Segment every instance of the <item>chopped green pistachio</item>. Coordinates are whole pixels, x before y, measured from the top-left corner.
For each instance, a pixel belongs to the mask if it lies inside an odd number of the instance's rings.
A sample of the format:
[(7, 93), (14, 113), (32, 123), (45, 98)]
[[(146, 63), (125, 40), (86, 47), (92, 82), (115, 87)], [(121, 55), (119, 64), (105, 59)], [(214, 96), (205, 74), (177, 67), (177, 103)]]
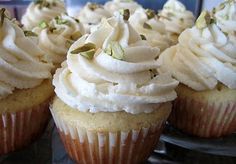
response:
[[(50, 8), (50, 4), (51, 5), (47, 0), (36, 0), (35, 3), (37, 5), (39, 5), (39, 8), (44, 8), (42, 7)], [(55, 3), (55, 2), (54, 1), (54, 3)]]
[(82, 35), (80, 31), (78, 31), (74, 32), (71, 36), (71, 39), (74, 40), (75, 40), (79, 39)]
[(39, 27), (43, 29), (48, 27), (48, 23), (44, 21), (42, 21), (39, 23)]
[(143, 26), (143, 28), (148, 29), (152, 29), (151, 25), (147, 24), (149, 23), (144, 23)]
[(56, 18), (55, 16), (56, 23), (60, 25), (63, 24), (67, 24), (68, 22), (68, 21), (63, 19), (58, 16)]
[(140, 35), (142, 40), (147, 40), (145, 36), (145, 35), (142, 34)]
[(95, 52), (95, 49), (93, 49), (83, 52), (81, 52), (80, 55), (87, 58), (87, 59), (92, 60), (94, 56)]
[(219, 6), (219, 10), (221, 10), (225, 8), (225, 3), (221, 3)]
[(224, 32), (223, 32), (227, 37), (228, 35), (228, 33)]
[(105, 51), (108, 55), (110, 55), (114, 58), (120, 60), (124, 60), (124, 51), (122, 47), (118, 42), (112, 41), (108, 46)]
[(79, 53), (88, 51), (92, 49), (96, 49), (96, 45), (92, 43), (87, 43), (82, 46), (77, 48), (72, 51), (71, 50), (71, 54), (78, 54)]
[(53, 33), (56, 29), (55, 27), (50, 27), (48, 28), (49, 32)]
[(180, 18), (180, 22), (183, 23), (184, 21), (184, 19), (182, 18)]
[(155, 17), (156, 15), (155, 11), (150, 9), (147, 9), (146, 12), (146, 16), (147, 14), (148, 19), (151, 19)]
[(203, 11), (198, 18), (196, 22), (196, 26), (198, 29), (202, 29), (206, 27), (211, 23), (211, 17), (209, 13), (210, 12), (204, 11)]
[(4, 22), (5, 14), (5, 10), (7, 9), (3, 8), (0, 10), (0, 19), (1, 19), (0, 23), (0, 27), (2, 27)]
[(69, 49), (73, 43), (74, 42), (70, 40), (66, 40), (65, 45), (65, 47)]
[(128, 21), (129, 17), (130, 17), (130, 13), (129, 9), (124, 9), (120, 10), (120, 12), (121, 16), (122, 15), (124, 20)]
[(88, 5), (89, 9), (93, 11), (99, 8), (102, 8), (102, 6), (96, 3), (89, 3)]
[(105, 54), (106, 53), (111, 56), (112, 54), (112, 45), (110, 44), (109, 43), (105, 50)]
[(37, 34), (31, 31), (24, 31), (25, 36), (37, 36)]

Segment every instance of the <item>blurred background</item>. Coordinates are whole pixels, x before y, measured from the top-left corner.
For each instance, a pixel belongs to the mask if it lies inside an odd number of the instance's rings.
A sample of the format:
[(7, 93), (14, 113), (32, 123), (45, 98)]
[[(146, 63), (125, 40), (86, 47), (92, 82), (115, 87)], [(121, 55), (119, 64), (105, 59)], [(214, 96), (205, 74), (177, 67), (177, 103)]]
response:
[[(196, 16), (198, 16), (201, 10), (204, 9), (208, 9), (208, 10), (212, 9), (212, 7), (217, 5), (218, 4), (224, 0), (179, 0), (186, 5), (187, 9), (192, 11), (195, 15)], [(25, 11), (25, 9), (27, 6), (32, 0), (0, 0), (0, 7), (4, 7), (3, 6), (11, 11), (13, 16), (14, 16), (18, 19), (20, 19), (22, 15)], [(69, 14), (71, 13), (78, 12), (82, 6), (88, 2), (88, 0), (64, 0), (67, 6), (67, 10)], [(146, 8), (150, 8), (157, 11), (163, 7), (163, 4), (168, 0), (136, 0)], [(100, 3), (102, 4), (106, 2), (106, 0), (89, 0), (91, 2), (95, 2)]]

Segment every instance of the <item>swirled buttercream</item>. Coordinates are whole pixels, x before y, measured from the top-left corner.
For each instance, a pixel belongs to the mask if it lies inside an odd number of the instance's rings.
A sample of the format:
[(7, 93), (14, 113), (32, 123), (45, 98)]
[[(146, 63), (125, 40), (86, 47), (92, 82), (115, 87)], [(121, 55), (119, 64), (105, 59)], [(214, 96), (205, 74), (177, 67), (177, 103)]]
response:
[(165, 26), (163, 23), (158, 20), (156, 15), (154, 11), (151, 10), (137, 9), (133, 15), (131, 16), (129, 20), (131, 25), (132, 25), (137, 32), (145, 36), (150, 45), (154, 47), (157, 46), (162, 51), (167, 48), (171, 45), (171, 43), (170, 39), (167, 38)]
[(187, 28), (192, 27), (194, 23), (194, 17), (192, 13), (193, 12), (188, 11), (182, 3), (177, 0), (168, 0), (161, 11), (159, 12), (160, 20), (161, 21), (166, 25), (166, 29), (168, 33), (169, 31), (170, 36), (173, 35), (178, 35)]
[(78, 17), (85, 27), (86, 31), (89, 33), (91, 28), (97, 25), (101, 22), (102, 18), (108, 18), (112, 16), (112, 14), (105, 9), (104, 8), (102, 5), (97, 4), (89, 2), (80, 10)]
[(3, 24), (0, 27), (0, 99), (9, 95), (12, 94), (15, 89), (23, 89), (32, 88), (40, 84), (43, 80), (51, 77), (51, 73), (50, 73), (52, 66), (51, 64), (48, 64), (42, 61), (44, 54), (32, 40), (28, 37), (26, 37), (22, 29), (11, 21), (6, 18), (3, 20)]
[(223, 31), (230, 34), (234, 34), (235, 36), (236, 28), (236, 1), (232, 0), (228, 0), (223, 3), (217, 8), (213, 9), (215, 10), (214, 16), (216, 17), (217, 24), (222, 30)]
[(199, 91), (212, 89), (216, 87), (217, 83), (220, 82), (232, 89), (236, 89), (236, 45), (234, 41), (220, 30), (220, 28), (213, 23), (201, 29), (194, 26), (193, 28), (185, 30), (179, 37), (179, 44), (175, 46), (168, 49), (162, 53), (159, 59), (162, 63), (161, 72), (165, 72), (167, 71), (171, 72), (174, 77), (182, 83), (190, 87), (195, 90)]
[(79, 21), (79, 20), (73, 18), (65, 14), (60, 15), (62, 16), (58, 16), (50, 21), (49, 23), (42, 24), (42, 27), (37, 27), (32, 30), (36, 33), (37, 33), (39, 37), (38, 44), (41, 49), (45, 51), (46, 56), (45, 56), (47, 61), (53, 63), (57, 65), (64, 61), (66, 59), (66, 55), (69, 48), (71, 44), (84, 34), (85, 34), (85, 31), (83, 25)]
[(22, 16), (22, 20), (21, 21), (24, 26), (24, 29), (29, 30), (31, 30), (38, 25), (41, 21), (45, 21), (48, 22), (55, 17), (61, 14), (66, 12), (65, 8), (64, 3), (59, 0), (37, 0), (39, 1), (31, 2), (26, 10), (26, 13)]
[[(67, 61), (64, 63), (62, 68), (56, 71), (53, 82), (57, 96), (63, 101), (70, 106), (81, 111), (98, 112), (110, 112), (125, 111), (131, 113), (151, 112), (158, 107), (160, 103), (170, 101), (176, 98), (176, 94), (174, 89), (179, 83), (166, 74), (156, 76), (152, 78), (152, 69), (156, 69), (160, 64), (155, 60), (159, 53), (159, 49), (148, 45), (147, 41), (142, 40), (140, 36), (123, 17), (118, 14), (116, 16), (108, 19), (103, 19), (97, 30), (88, 35), (85, 35), (71, 46), (67, 56)], [(86, 44), (95, 45), (95, 53), (92, 59), (82, 56), (82, 53), (74, 53), (78, 48)], [(124, 57), (119, 60), (114, 56), (109, 53), (109, 44), (114, 43), (119, 46), (114, 49), (112, 49), (113, 53), (123, 53)]]
[(109, 12), (113, 14), (115, 11), (119, 11), (121, 9), (129, 9), (131, 14), (133, 14), (134, 13), (136, 9), (142, 8), (143, 7), (136, 2), (132, 0), (112, 0), (114, 1), (110, 1), (106, 2), (104, 6), (106, 10), (111, 11)]

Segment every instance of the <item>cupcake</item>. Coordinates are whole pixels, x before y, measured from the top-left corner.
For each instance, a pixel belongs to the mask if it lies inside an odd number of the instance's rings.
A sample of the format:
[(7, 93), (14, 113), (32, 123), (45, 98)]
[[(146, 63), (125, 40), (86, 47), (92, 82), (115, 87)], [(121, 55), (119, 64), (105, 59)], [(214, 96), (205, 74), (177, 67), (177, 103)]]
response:
[(159, 13), (160, 21), (161, 21), (166, 25), (166, 29), (168, 33), (171, 40), (172, 40), (173, 44), (176, 44), (178, 41), (178, 37), (181, 33), (183, 31), (187, 28), (192, 27), (194, 23), (194, 17), (191, 11), (186, 10), (185, 6), (180, 2), (177, 0), (168, 0), (161, 11)]
[(233, 0), (228, 0), (224, 2), (221, 5), (216, 8), (213, 9), (213, 12), (216, 19), (217, 24), (221, 29), (223, 32), (233, 34), (236, 32), (236, 2)]
[(73, 18), (65, 14), (60, 14), (62, 15), (58, 16), (53, 19), (48, 23), (47, 23), (43, 21), (39, 24), (39, 26), (33, 29), (33, 33), (34, 32), (38, 34), (38, 44), (40, 48), (44, 51), (45, 51), (46, 57), (45, 55), (45, 60), (54, 64), (55, 68), (59, 67), (62, 62), (66, 59), (66, 55), (69, 48), (73, 42), (80, 38), (81, 36), (85, 34), (85, 31), (83, 26), (78, 19)]
[(92, 28), (96, 26), (101, 22), (102, 18), (108, 18), (112, 16), (102, 5), (94, 3), (88, 2), (81, 10), (79, 13), (78, 17), (79, 19), (83, 24), (85, 28), (87, 33), (89, 33), (91, 29)]
[(50, 115), (49, 108), (49, 102), (53, 94), (53, 88), (50, 80), (51, 76), (50, 71), (53, 65), (45, 63), (42, 59), (44, 54), (31, 39), (27, 36), (31, 34), (30, 32), (24, 32), (20, 27), (10, 20), (4, 15), (4, 9), (0, 9), (0, 14), (0, 55), (0, 97), (0, 155), (19, 149), (29, 144), (37, 138), (43, 131), (46, 126)]
[(112, 15), (115, 11), (119, 11), (121, 9), (129, 9), (129, 10), (132, 15), (134, 13), (136, 9), (142, 8), (142, 6), (138, 4), (138, 3), (133, 0), (112, 0), (114, 1), (110, 1), (106, 2), (104, 6), (106, 10), (108, 10)]
[(160, 65), (155, 59), (158, 55), (160, 49), (151, 47), (146, 41), (141, 39), (140, 35), (134, 30), (128, 22), (128, 15), (126, 9), (123, 16), (118, 14), (108, 19), (104, 19), (98, 29), (90, 34), (82, 37), (72, 45), (67, 54), (67, 59), (62, 68), (56, 71), (53, 82), (57, 96), (54, 100), (51, 107), (51, 111), (62, 140), (70, 157), (78, 163), (137, 163), (146, 160), (155, 147), (160, 135), (163, 126), (171, 110), (171, 101), (177, 97), (174, 89), (179, 83), (167, 74), (155, 74), (155, 69)]
[(181, 83), (177, 88), (178, 98), (175, 100), (172, 113), (169, 120), (172, 125), (187, 133), (201, 137), (218, 137), (230, 134), (236, 131), (236, 51), (236, 44), (230, 39), (229, 35), (225, 34), (216, 24), (215, 21), (208, 12), (204, 11), (197, 20), (196, 24), (193, 28), (185, 30), (179, 37), (179, 44), (168, 49), (161, 54), (159, 59), (162, 63), (161, 72), (170, 72)]
[(167, 33), (165, 27), (165, 25), (161, 22), (159, 21), (155, 12), (155, 11), (148, 9), (147, 10), (141, 9), (137, 9), (133, 15), (129, 18), (130, 23), (138, 33), (140, 33), (144, 39), (147, 39), (148, 43), (153, 47), (157, 47), (162, 51), (171, 46), (171, 40), (167, 37)]
[(65, 7), (63, 2), (59, 0), (37, 0), (35, 1), (30, 3), (27, 9), (25, 14), (22, 16), (22, 20), (21, 21), (24, 26), (24, 29), (29, 30), (31, 30), (38, 25), (41, 21), (45, 21), (48, 22), (55, 17), (61, 14), (66, 12)]

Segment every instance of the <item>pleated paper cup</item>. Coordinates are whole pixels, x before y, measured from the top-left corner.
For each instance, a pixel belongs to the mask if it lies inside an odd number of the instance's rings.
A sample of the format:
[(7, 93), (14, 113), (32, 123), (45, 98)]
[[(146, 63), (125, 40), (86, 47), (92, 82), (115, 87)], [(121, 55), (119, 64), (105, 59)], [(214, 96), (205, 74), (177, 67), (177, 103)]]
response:
[(21, 111), (14, 113), (6, 113), (0, 114), (0, 155), (17, 150), (30, 144), (31, 143), (41, 135), (46, 126), (48, 122), (50, 117), (49, 106), (49, 102), (44, 102), (46, 103), (41, 104), (38, 106), (28, 110)]
[[(91, 163), (98, 164), (104, 164), (106, 163), (111, 164), (115, 163), (120, 164), (132, 164), (141, 163), (147, 159), (153, 151), (158, 141), (166, 120), (171, 110), (171, 104), (167, 103), (160, 107), (159, 111), (151, 114), (143, 114), (141, 115), (146, 115), (144, 119), (147, 119), (151, 115), (150, 120), (146, 120), (146, 123), (142, 123), (142, 119), (135, 119), (132, 114), (128, 114), (124, 112), (95, 114), (79, 112), (62, 103), (59, 99), (55, 99), (51, 108), (51, 112), (66, 150), (71, 158), (78, 163), (83, 164)], [(121, 128), (113, 127), (107, 128), (109, 121), (112, 127), (117, 120)], [(127, 128), (127, 123), (130, 121), (131, 126)], [(134, 123), (138, 128), (133, 128)], [(112, 122), (111, 118), (115, 118), (114, 122)], [(100, 122), (97, 120), (104, 120), (104, 121)], [(151, 116), (152, 115), (159, 115), (157, 116)], [(140, 120), (140, 123), (136, 120)], [(80, 122), (85, 120), (85, 122)], [(106, 118), (106, 120), (102, 118)], [(145, 126), (141, 126), (145, 124)]]
[(18, 150), (28, 145), (38, 138), (43, 132), (50, 118), (49, 104), (51, 100), (53, 93), (53, 88), (50, 81), (45, 81), (39, 86), (33, 89), (21, 90), (16, 91), (16, 92), (4, 99), (0, 100), (0, 155), (6, 154), (13, 151)]
[(169, 122), (174, 126), (187, 133), (191, 135), (208, 138), (215, 137), (219, 137), (231, 134), (231, 133), (236, 132), (236, 90), (231, 90), (227, 88), (222, 85), (214, 90), (196, 93), (196, 92), (187, 87), (182, 85), (177, 89), (178, 97), (175, 101), (173, 105), (173, 109), (169, 119)]

